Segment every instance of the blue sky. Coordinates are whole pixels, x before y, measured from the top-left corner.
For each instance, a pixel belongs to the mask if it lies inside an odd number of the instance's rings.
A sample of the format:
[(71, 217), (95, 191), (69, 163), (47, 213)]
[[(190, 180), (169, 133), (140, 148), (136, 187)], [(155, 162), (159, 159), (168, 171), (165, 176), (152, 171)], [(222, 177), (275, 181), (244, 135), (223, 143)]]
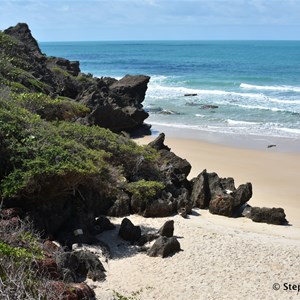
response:
[(28, 22), (34, 36), (40, 41), (66, 41), (99, 40), (196, 40), (269, 39), (293, 39), (300, 40), (300, 0), (166, 0), (35, 0), (0, 0), (0, 29), (2, 30), (19, 22)]

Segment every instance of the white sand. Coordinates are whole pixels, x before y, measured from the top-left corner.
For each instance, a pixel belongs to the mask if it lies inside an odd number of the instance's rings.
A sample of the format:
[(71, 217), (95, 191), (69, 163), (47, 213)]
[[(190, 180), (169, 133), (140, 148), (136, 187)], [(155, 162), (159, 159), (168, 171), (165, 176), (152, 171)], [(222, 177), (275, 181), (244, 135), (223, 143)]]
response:
[[(131, 296), (135, 292), (140, 292), (133, 299), (147, 300), (152, 299), (160, 300), (209, 299), (300, 299), (296, 291), (283, 291), (283, 283), (300, 284), (300, 237), (299, 230), (290, 226), (279, 226), (254, 223), (246, 218), (234, 219), (211, 215), (205, 210), (195, 210), (194, 215), (187, 219), (177, 216), (166, 218), (146, 219), (136, 215), (129, 217), (135, 225), (141, 225), (145, 230), (154, 229), (158, 230), (166, 220), (173, 219), (175, 228), (174, 235), (178, 237), (182, 251), (169, 258), (149, 257), (144, 253), (139, 253), (135, 246), (131, 246), (117, 236), (118, 229), (104, 233), (98, 236), (111, 246), (112, 258), (104, 264), (107, 271), (107, 280), (102, 283), (90, 283), (97, 286), (95, 290), (98, 299), (118, 299), (113, 296), (115, 290), (126, 297)], [(272, 289), (274, 283), (278, 283), (282, 286), (278, 292)], [(117, 225), (121, 223), (122, 218), (112, 218), (111, 221)]]

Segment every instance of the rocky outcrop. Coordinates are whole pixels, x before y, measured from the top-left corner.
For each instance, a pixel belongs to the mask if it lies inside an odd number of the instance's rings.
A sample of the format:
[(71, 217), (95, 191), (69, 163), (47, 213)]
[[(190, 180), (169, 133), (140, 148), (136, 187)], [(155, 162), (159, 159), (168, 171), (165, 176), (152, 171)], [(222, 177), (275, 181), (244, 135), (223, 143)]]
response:
[(260, 222), (277, 225), (284, 225), (288, 223), (286, 219), (286, 215), (283, 209), (281, 208), (268, 208), (262, 207), (264, 208), (256, 207), (251, 207), (249, 206), (244, 209), (242, 213), (245, 217), (249, 218), (253, 221), (256, 222)]
[(15, 26), (9, 28), (4, 31), (5, 34), (10, 36), (17, 42), (12, 49), (5, 47), (5, 55), (8, 57), (18, 57), (18, 61), (22, 61), (22, 65), (24, 68), (21, 73), (19, 66), (15, 66), (20, 76), (11, 79), (7, 73), (0, 74), (9, 81), (13, 80), (21, 84), (30, 91), (37, 92), (42, 92), (51, 95), (52, 97), (63, 96), (86, 105), (91, 109), (90, 113), (79, 121), (88, 125), (96, 125), (110, 129), (115, 132), (128, 131), (135, 131), (142, 130), (141, 134), (149, 134), (149, 125), (145, 127), (143, 123), (148, 116), (142, 105), (150, 78), (149, 76), (139, 75), (134, 76), (128, 75), (119, 80), (105, 77), (99, 78), (94, 78), (93, 76), (80, 73), (79, 61), (70, 61), (64, 58), (48, 57), (42, 53), (27, 24), (20, 23)]
[(35, 55), (40, 56), (42, 56), (42, 53), (40, 49), (36, 40), (34, 39), (28, 26), (26, 23), (19, 23), (15, 26), (9, 27), (8, 29), (4, 30), (4, 33), (13, 37), (17, 40), (21, 41), (22, 43), (26, 45), (30, 52), (31, 52)]
[(172, 255), (180, 251), (181, 250), (179, 241), (174, 237), (170, 237), (160, 236), (155, 242), (149, 250), (147, 254), (152, 257), (160, 256), (164, 258)]
[(190, 193), (191, 187), (190, 183), (187, 179), (191, 169), (190, 163), (185, 159), (181, 158), (172, 152), (171, 152), (169, 147), (164, 144), (165, 136), (162, 132), (153, 142), (149, 143), (149, 146), (155, 149), (159, 152), (158, 167), (165, 185), (165, 188), (163, 192), (160, 200), (156, 202), (156, 206), (160, 206), (165, 212), (163, 216), (167, 216), (172, 213), (176, 213), (183, 208), (186, 209), (186, 213), (191, 213), (192, 204), (190, 200)]
[(106, 276), (105, 274), (105, 270), (103, 266), (96, 255), (89, 251), (76, 251), (72, 252), (62, 252), (56, 256), (56, 262), (58, 269), (63, 275), (64, 281), (69, 282), (78, 282), (76, 283), (82, 282), (88, 278), (92, 279), (94, 281), (101, 281), (105, 280)]
[(250, 200), (252, 196), (252, 184), (248, 183), (240, 185), (237, 189), (235, 188), (234, 179), (230, 177), (228, 178), (221, 178), (215, 173), (208, 173), (204, 169), (197, 177), (192, 180), (193, 186), (191, 196), (191, 200), (194, 207), (205, 208), (209, 208), (210, 212), (214, 214), (219, 214), (231, 217), (233, 216), (235, 211)]

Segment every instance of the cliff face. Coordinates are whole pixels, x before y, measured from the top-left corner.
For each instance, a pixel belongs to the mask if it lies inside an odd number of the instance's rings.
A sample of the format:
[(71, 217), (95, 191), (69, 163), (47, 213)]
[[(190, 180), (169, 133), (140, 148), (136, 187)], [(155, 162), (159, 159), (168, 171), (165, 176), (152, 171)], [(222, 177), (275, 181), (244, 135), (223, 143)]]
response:
[(0, 33), (0, 84), (5, 85), (17, 92), (39, 92), (44, 93), (53, 98), (62, 97), (66, 97), (72, 100), (83, 104), (90, 108), (90, 114), (86, 115), (80, 122), (91, 125), (95, 124), (118, 132), (123, 130), (130, 131), (137, 129), (141, 126), (149, 132), (149, 126), (143, 126), (143, 121), (149, 116), (143, 109), (142, 103), (144, 99), (150, 77), (141, 75), (139, 76), (132, 76), (128, 75), (118, 81), (112, 78), (97, 78), (81, 73), (78, 61), (70, 61), (63, 58), (49, 57), (42, 53), (27, 24), (21, 23), (7, 29)]

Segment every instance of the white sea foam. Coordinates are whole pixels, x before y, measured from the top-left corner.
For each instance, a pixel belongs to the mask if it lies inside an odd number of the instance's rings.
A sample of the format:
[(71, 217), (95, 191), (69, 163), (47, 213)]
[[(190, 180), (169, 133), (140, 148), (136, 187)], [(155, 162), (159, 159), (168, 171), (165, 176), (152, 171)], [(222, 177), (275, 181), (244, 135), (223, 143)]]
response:
[(226, 122), (231, 125), (256, 125), (260, 123), (257, 122), (241, 121), (240, 121), (229, 119), (227, 119)]
[(246, 89), (259, 90), (276, 91), (282, 91), (284, 92), (289, 91), (296, 92), (300, 92), (300, 87), (294, 86), (289, 86), (285, 85), (281, 86), (267, 86), (253, 85), (245, 83), (241, 83), (240, 86), (241, 88)]
[(290, 128), (276, 128), (276, 129), (290, 133), (292, 133), (300, 135), (300, 129)]

